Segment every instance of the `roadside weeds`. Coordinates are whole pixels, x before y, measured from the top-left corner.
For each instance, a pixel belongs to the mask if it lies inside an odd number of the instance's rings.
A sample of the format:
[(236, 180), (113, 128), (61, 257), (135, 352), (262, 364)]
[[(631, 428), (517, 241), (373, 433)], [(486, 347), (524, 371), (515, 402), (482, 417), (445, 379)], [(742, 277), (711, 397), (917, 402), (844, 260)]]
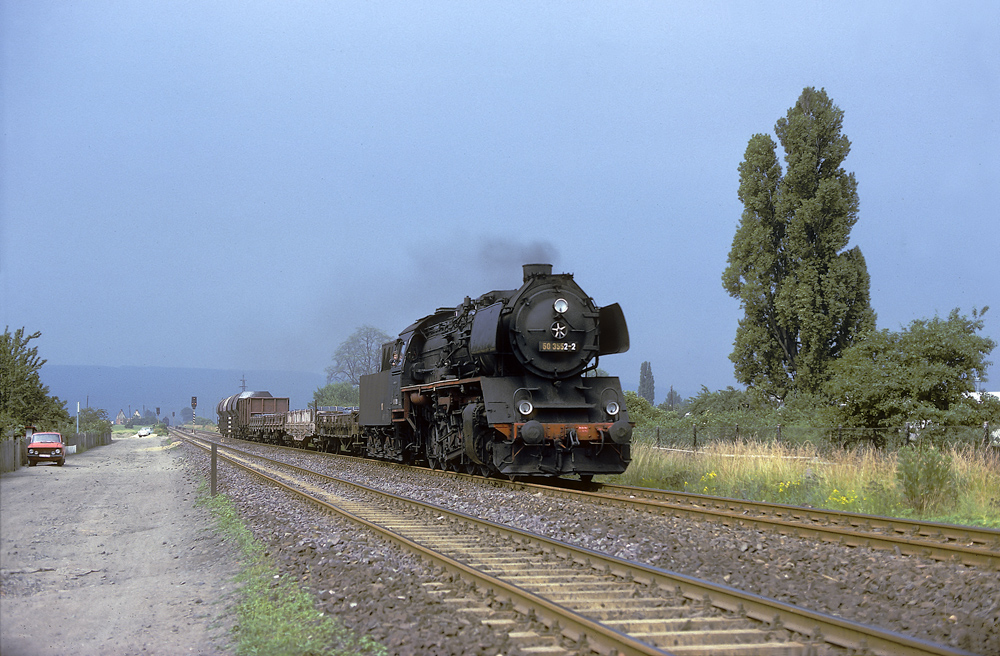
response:
[(231, 630), (232, 647), (238, 656), (265, 654), (276, 656), (304, 656), (321, 653), (336, 656), (363, 654), (383, 655), (387, 653), (385, 647), (367, 637), (355, 635), (334, 618), (317, 610), (317, 601), (291, 577), (281, 575), (273, 561), (266, 553), (263, 545), (244, 524), (231, 500), (225, 495), (210, 496), (205, 482), (199, 488), (199, 504), (212, 512), (219, 534), (237, 547), (244, 559), (237, 579), (236, 602), (230, 611), (236, 620)]

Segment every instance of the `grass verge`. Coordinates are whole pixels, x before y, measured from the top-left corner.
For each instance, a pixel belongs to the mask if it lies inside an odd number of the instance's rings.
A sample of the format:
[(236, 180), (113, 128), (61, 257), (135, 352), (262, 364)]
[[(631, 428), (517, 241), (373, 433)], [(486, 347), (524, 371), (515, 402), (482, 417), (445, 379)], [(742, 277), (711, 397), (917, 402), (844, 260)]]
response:
[(318, 654), (341, 656), (360, 654), (382, 655), (388, 653), (382, 645), (366, 637), (356, 635), (333, 618), (318, 611), (313, 597), (298, 586), (294, 579), (281, 575), (271, 560), (266, 556), (264, 547), (243, 524), (230, 500), (224, 495), (210, 496), (203, 484), (198, 504), (208, 508), (215, 518), (217, 530), (238, 549), (245, 559), (244, 571), (236, 578), (240, 585), (235, 608), (236, 622), (232, 631), (233, 645), (238, 656), (308, 656)]
[[(914, 507), (900, 479), (898, 454), (871, 450), (846, 451), (822, 455), (809, 445), (791, 446), (773, 442), (714, 442), (697, 451), (663, 449), (646, 440), (633, 442), (631, 463), (623, 475), (601, 478), (610, 482), (767, 502), (780, 503), (895, 517), (915, 517), (948, 523), (1000, 528), (1000, 464), (995, 455), (969, 448), (952, 450), (947, 455), (956, 495), (925, 506)], [(932, 480), (923, 484), (928, 487), (935, 484)]]

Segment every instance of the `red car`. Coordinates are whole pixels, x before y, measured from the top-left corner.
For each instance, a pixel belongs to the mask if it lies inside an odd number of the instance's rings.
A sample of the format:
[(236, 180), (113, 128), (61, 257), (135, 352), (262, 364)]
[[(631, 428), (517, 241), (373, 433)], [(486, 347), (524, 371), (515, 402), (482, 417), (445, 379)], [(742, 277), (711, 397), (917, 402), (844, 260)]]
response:
[(34, 466), (40, 462), (54, 462), (60, 466), (65, 465), (66, 447), (59, 432), (40, 432), (32, 435), (27, 451), (30, 466)]

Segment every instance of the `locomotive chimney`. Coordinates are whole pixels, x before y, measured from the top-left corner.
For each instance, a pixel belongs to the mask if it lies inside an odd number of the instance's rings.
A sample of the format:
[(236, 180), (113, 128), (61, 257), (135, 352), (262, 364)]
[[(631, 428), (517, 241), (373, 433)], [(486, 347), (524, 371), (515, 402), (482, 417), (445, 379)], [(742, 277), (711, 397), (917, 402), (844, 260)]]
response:
[(523, 267), (523, 280), (526, 284), (531, 278), (539, 276), (547, 276), (552, 274), (552, 264), (525, 264)]

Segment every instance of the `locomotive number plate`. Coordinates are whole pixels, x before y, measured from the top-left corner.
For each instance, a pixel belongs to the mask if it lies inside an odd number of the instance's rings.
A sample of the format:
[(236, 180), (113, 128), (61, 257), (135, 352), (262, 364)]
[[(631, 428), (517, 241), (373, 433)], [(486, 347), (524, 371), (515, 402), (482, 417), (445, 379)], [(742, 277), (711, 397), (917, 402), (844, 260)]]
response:
[(540, 342), (539, 346), (539, 350), (543, 352), (553, 352), (557, 351), (564, 352), (571, 352), (577, 350), (577, 342)]

